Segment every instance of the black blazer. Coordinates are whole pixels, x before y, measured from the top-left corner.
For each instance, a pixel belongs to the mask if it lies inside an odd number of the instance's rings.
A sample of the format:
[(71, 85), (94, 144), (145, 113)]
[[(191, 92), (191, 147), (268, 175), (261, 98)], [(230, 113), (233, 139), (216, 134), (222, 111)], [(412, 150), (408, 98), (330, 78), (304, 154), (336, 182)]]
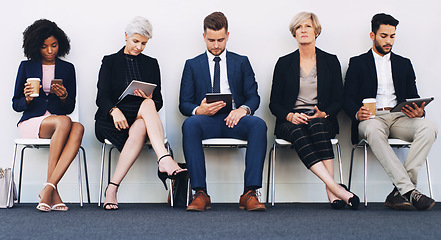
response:
[[(272, 113), (277, 118), (276, 125), (287, 121), (286, 117), (288, 113), (292, 112), (298, 97), (300, 81), (300, 59), (299, 50), (280, 58), (276, 64), (274, 72), (269, 106)], [(325, 52), (316, 47), (317, 82), (317, 91), (318, 103), (317, 107), (322, 111), (326, 112), (329, 116), (328, 118), (335, 129), (333, 129), (336, 134), (339, 131), (337, 119), (337, 115), (341, 109), (343, 104), (343, 88), (341, 68), (338, 58), (334, 55)]]
[[(358, 127), (359, 121), (354, 117), (362, 105), (362, 100), (366, 98), (376, 98), (378, 85), (376, 68), (372, 50), (369, 50), (368, 52), (352, 58), (350, 60), (348, 69), (345, 78), (345, 93), (344, 110), (352, 120), (352, 143), (354, 144), (358, 142)], [(416, 77), (410, 60), (395, 54), (391, 52), (391, 65), (393, 82), (398, 103), (410, 98), (419, 98), (415, 81)]]
[[(95, 116), (95, 120), (104, 120), (109, 117), (110, 117), (109, 112), (118, 102), (118, 98), (123, 92), (127, 86), (125, 78), (125, 68), (126, 66), (124, 54), (124, 47), (119, 51), (111, 55), (104, 56), (99, 73), (97, 88), (98, 88), (96, 102), (98, 109)], [(156, 84), (157, 86), (153, 93), (153, 99), (157, 111), (162, 108), (163, 102), (161, 92), (161, 87), (159, 66), (157, 60), (148, 56), (142, 54), (138, 54), (142, 81)]]

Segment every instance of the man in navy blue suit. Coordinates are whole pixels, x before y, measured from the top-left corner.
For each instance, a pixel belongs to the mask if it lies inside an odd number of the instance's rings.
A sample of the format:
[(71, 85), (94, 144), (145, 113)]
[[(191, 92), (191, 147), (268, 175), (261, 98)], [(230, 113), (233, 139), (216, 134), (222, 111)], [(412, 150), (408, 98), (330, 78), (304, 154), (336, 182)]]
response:
[[(260, 98), (257, 92), (257, 83), (248, 58), (225, 50), (229, 35), (227, 18), (220, 12), (215, 12), (204, 18), (204, 31), (203, 36), (208, 50), (197, 57), (186, 61), (181, 81), (179, 110), (182, 114), (188, 117), (182, 125), (184, 155), (189, 173), (192, 187), (196, 192), (191, 204), (187, 207), (187, 211), (203, 211), (211, 208), (211, 200), (207, 193), (205, 161), (202, 145), (202, 140), (212, 138), (233, 138), (248, 140), (245, 163), (245, 177), (244, 192), (239, 201), (239, 207), (250, 211), (259, 210), (265, 210), (265, 206), (259, 202), (255, 190), (261, 188), (263, 167), (266, 153), (267, 141), (266, 135), (267, 129), (265, 122), (258, 117), (252, 116), (260, 104)], [(232, 110), (227, 113), (218, 113), (227, 104), (222, 101), (207, 103), (206, 93), (231, 93), (233, 100)]]
[[(370, 35), (373, 45), (372, 49), (362, 55), (351, 58), (345, 80), (345, 98), (344, 109), (352, 120), (352, 140), (355, 144), (361, 137), (367, 140), (373, 153), (382, 165), (395, 187), (386, 199), (385, 205), (395, 209), (404, 210), (413, 209), (412, 205), (419, 210), (428, 210), (435, 204), (434, 200), (424, 195), (416, 190), (418, 172), (426, 159), (431, 147), (437, 136), (437, 128), (433, 123), (423, 118), (425, 104), (423, 103), (420, 107), (415, 104), (407, 105), (399, 112), (389, 112), (396, 104), (411, 98), (419, 98), (415, 81), (416, 77), (410, 60), (395, 54), (391, 52), (395, 37), (395, 31), (399, 21), (387, 14), (381, 13), (375, 15), (372, 19), (372, 31)], [(388, 137), (401, 139), (412, 143), (410, 149), (403, 165), (388, 144)], [(368, 108), (363, 106), (362, 100), (366, 98), (372, 98), (376, 99), (375, 117), (373, 117)]]

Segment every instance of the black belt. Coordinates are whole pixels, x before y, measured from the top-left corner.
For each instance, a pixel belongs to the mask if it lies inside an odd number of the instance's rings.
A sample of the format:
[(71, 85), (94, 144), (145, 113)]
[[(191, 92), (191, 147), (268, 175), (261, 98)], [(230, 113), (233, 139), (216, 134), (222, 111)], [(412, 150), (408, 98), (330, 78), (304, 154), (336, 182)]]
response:
[(375, 110), (380, 111), (388, 111), (393, 109), (390, 107), (386, 107), (384, 108), (378, 108)]

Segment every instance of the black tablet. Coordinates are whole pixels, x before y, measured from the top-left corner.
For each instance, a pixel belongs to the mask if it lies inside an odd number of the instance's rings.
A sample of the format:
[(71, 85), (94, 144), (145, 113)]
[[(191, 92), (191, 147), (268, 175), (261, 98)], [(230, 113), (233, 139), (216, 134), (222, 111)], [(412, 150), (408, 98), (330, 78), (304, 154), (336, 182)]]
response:
[(219, 101), (222, 101), (226, 103), (226, 106), (219, 110), (216, 114), (229, 114), (232, 109), (232, 95), (231, 93), (227, 94), (219, 93), (207, 93), (206, 96), (206, 101), (207, 103), (211, 103)]
[(405, 99), (407, 100), (398, 104), (392, 109), (391, 108), (391, 112), (401, 112), (402, 108), (406, 105), (412, 106), (413, 108), (413, 103), (416, 103), (419, 108), (421, 106), (424, 101), (426, 107), (430, 102), (434, 100), (434, 97), (429, 97), (431, 98), (423, 98)]

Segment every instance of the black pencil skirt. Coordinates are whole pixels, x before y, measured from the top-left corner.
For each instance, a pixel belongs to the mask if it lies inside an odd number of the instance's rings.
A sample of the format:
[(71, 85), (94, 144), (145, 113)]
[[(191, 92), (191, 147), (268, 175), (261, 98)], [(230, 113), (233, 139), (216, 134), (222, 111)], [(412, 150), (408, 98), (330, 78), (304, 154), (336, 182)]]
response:
[[(122, 129), (120, 130), (116, 129), (112, 118), (109, 114), (106, 119), (97, 119), (95, 123), (95, 132), (96, 136), (99, 141), (104, 142), (104, 139), (108, 139), (120, 152), (128, 138), (129, 129)], [(125, 116), (129, 125), (129, 128), (133, 124), (137, 117), (140, 106), (144, 99), (140, 98), (128, 98), (126, 102), (126, 99), (125, 99), (116, 105), (122, 112)]]

